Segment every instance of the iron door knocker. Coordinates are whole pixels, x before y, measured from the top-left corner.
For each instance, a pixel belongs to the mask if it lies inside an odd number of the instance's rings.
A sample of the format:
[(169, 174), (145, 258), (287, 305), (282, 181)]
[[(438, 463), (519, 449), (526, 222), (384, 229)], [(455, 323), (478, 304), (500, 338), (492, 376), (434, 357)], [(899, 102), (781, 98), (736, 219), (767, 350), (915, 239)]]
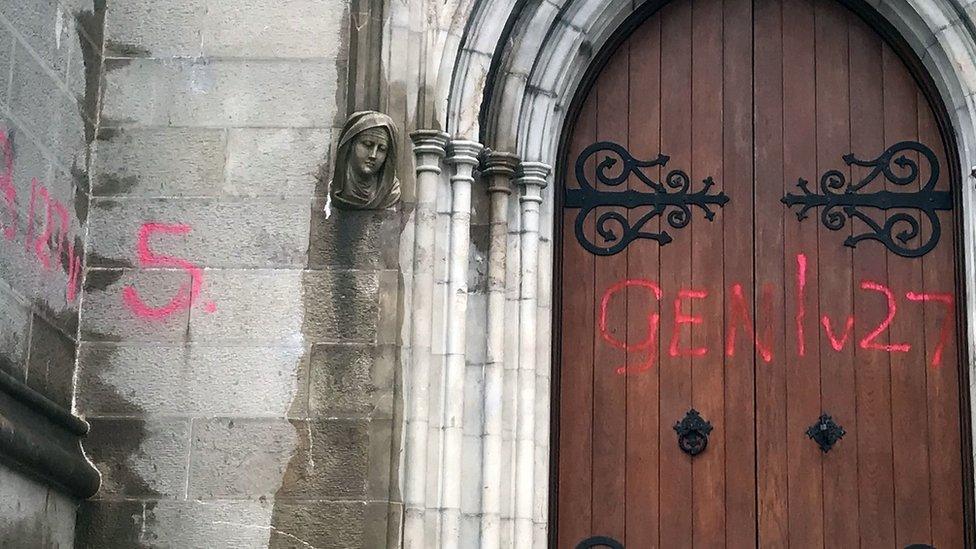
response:
[(706, 449), (708, 441), (708, 436), (713, 428), (710, 422), (704, 420), (698, 411), (692, 408), (681, 421), (674, 425), (674, 429), (677, 433), (679, 446), (685, 453), (691, 456), (695, 456), (701, 453)]

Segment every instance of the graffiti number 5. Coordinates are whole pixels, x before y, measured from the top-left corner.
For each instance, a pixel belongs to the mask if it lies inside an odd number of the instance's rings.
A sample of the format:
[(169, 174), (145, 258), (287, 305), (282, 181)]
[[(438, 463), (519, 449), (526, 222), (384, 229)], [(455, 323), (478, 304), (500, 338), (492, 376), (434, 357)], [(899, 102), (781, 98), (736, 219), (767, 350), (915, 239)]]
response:
[[(174, 225), (159, 223), (144, 223), (139, 231), (137, 246), (139, 265), (145, 268), (181, 268), (190, 276), (190, 282), (183, 284), (167, 304), (157, 307), (146, 304), (132, 285), (127, 285), (123, 290), (123, 300), (127, 307), (140, 317), (146, 319), (164, 319), (177, 312), (191, 308), (199, 296), (203, 285), (203, 272), (201, 268), (184, 259), (155, 253), (150, 249), (149, 239), (155, 232), (171, 235), (181, 235), (189, 233), (192, 229), (187, 225)], [(212, 302), (205, 305), (207, 312), (213, 312), (216, 308)]]

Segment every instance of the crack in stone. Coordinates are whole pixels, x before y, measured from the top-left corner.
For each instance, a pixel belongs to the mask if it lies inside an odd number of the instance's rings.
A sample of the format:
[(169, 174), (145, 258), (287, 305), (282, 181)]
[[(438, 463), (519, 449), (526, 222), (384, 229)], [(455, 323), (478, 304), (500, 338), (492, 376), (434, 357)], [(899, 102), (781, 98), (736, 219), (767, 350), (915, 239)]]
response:
[(301, 539), (291, 534), (281, 530), (273, 526), (267, 526), (237, 523), (226, 521), (213, 521), (212, 525), (224, 525), (236, 527), (260, 529), (279, 534), (294, 540), (300, 543), (310, 549), (317, 549), (316, 547)]

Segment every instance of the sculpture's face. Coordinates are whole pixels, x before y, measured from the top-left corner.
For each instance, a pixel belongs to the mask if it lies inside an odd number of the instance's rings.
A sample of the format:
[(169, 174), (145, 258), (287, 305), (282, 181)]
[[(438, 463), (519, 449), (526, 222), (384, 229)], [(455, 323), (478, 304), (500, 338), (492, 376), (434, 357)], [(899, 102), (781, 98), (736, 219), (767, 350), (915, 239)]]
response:
[(351, 165), (357, 174), (363, 176), (372, 176), (381, 169), (386, 159), (389, 140), (386, 130), (382, 128), (371, 128), (356, 135), (353, 141), (350, 158)]

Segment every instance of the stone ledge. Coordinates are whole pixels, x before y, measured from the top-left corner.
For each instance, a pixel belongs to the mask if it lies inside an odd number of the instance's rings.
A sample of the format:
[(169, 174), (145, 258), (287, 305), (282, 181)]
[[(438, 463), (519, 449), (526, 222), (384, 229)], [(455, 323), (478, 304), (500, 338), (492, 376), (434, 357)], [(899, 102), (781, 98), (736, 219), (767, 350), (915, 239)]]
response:
[(88, 432), (88, 424), (8, 374), (0, 371), (0, 460), (22, 471), (75, 497), (86, 498), (96, 494), (100, 484), (100, 474), (85, 457), (80, 444), (81, 440)]

